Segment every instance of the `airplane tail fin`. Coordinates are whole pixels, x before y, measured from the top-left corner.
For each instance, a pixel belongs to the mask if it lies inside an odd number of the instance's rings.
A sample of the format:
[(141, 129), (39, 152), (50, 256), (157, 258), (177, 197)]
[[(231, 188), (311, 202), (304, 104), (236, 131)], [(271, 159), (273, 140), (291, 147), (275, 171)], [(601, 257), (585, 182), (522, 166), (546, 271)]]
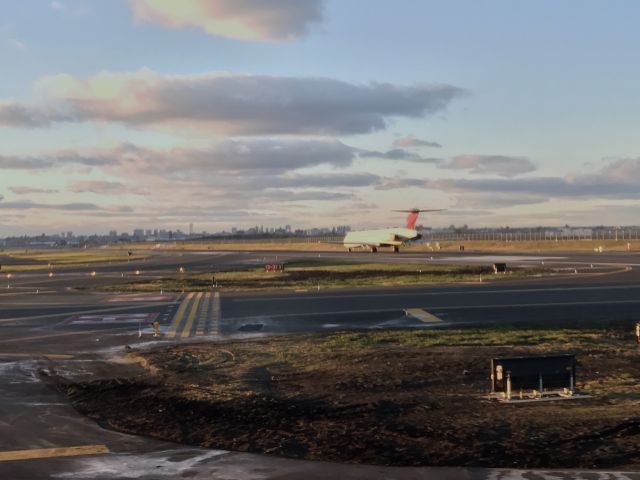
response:
[(420, 210), (414, 210), (409, 213), (406, 219), (406, 225), (407, 229), (414, 230), (415, 230), (416, 225), (420, 212)]
[(415, 208), (410, 210), (396, 210), (394, 211), (408, 213), (406, 220), (406, 228), (410, 230), (415, 230), (417, 221), (420, 213), (423, 212), (431, 212), (442, 211), (446, 209), (421, 209)]

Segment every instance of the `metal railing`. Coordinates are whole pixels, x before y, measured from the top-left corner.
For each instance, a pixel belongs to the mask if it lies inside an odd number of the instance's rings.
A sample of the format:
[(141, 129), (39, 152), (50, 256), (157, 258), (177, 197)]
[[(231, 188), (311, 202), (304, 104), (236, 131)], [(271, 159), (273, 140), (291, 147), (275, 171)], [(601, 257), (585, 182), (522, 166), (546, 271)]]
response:
[(500, 242), (535, 241), (591, 241), (598, 240), (623, 241), (640, 240), (640, 230), (617, 230), (600, 230), (589, 232), (558, 232), (554, 231), (488, 232), (471, 232), (467, 233), (457, 232), (421, 232), (423, 237), (423, 241), (496, 241)]

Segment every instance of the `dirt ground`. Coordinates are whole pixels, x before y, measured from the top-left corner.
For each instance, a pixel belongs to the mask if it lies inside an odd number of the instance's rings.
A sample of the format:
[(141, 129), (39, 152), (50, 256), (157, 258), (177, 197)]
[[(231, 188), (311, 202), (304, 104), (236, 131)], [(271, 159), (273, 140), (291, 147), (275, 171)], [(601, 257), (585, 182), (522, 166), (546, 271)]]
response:
[[(523, 336), (513, 345), (465, 345), (464, 337), (447, 336), (452, 345), (423, 345), (409, 332), (387, 337), (380, 333), (372, 340), (361, 336), (321, 336), (285, 337), (211, 344), (188, 344), (129, 354), (145, 363), (147, 375), (79, 383), (61, 382), (61, 386), (77, 409), (111, 429), (213, 448), (273, 454), (297, 458), (373, 464), (545, 468), (640, 468), (640, 354), (627, 332), (611, 331), (580, 333), (568, 343), (573, 334), (564, 330), (562, 336), (546, 335), (521, 346)], [(545, 352), (568, 352), (577, 354), (577, 390), (593, 396), (589, 399), (521, 404), (502, 404), (487, 399), (490, 357)]]

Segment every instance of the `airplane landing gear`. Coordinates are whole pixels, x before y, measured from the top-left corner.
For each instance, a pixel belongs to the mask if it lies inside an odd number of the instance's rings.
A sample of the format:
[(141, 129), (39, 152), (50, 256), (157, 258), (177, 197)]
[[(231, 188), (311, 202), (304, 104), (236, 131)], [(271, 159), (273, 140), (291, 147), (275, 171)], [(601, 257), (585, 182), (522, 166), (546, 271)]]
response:
[(377, 247), (371, 247), (371, 253), (377, 253)]
[(394, 246), (393, 248), (393, 252), (395, 253), (399, 253), (400, 250), (399, 246)]

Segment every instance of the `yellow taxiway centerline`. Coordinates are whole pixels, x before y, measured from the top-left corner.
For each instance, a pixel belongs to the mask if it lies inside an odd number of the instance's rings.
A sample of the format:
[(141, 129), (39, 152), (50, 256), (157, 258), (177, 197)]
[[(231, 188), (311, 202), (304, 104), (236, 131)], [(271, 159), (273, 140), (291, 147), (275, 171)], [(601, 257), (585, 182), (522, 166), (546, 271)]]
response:
[(211, 298), (211, 294), (206, 293), (202, 302), (202, 308), (201, 312), (199, 316), (197, 329), (196, 331), (196, 335), (203, 335), (207, 319), (208, 312)]
[(435, 323), (442, 322), (442, 320), (436, 316), (422, 309), (414, 308), (409, 309), (405, 309), (406, 314), (412, 316), (417, 319), (424, 323)]
[(0, 462), (9, 461), (37, 459), (59, 457), (103, 454), (110, 453), (106, 445), (89, 445), (85, 446), (80, 446), (55, 448), (22, 450), (0, 452)]
[(171, 338), (175, 337), (178, 328), (183, 318), (186, 311), (187, 307), (191, 300), (194, 295), (193, 293), (189, 293), (185, 299), (181, 303), (178, 310), (175, 315), (172, 322), (170, 330), (168, 333), (168, 337)]
[(221, 315), (221, 305), (220, 294), (219, 292), (215, 292), (213, 301), (212, 316), (210, 331), (210, 335), (217, 335), (218, 331), (218, 323), (220, 319)]
[(70, 359), (74, 358), (74, 355), (66, 354), (60, 354), (40, 353), (36, 352), (32, 353), (16, 353), (0, 352), (0, 358), (42, 358), (42, 357), (50, 359)]
[[(101, 334), (105, 332), (105, 330), (88, 330), (86, 331), (81, 331), (58, 333), (52, 333), (44, 335), (31, 336), (27, 337), (20, 337), (7, 339), (3, 339), (1, 343), (15, 342), (35, 340), (44, 339), (49, 339), (55, 337), (76, 336), (80, 335)], [(125, 327), (119, 327), (111, 329), (107, 332), (119, 331), (132, 328), (129, 326)]]
[(185, 326), (181, 334), (182, 338), (186, 338), (190, 336), (191, 329), (201, 300), (204, 293), (200, 292), (196, 294), (196, 298), (191, 309)]

